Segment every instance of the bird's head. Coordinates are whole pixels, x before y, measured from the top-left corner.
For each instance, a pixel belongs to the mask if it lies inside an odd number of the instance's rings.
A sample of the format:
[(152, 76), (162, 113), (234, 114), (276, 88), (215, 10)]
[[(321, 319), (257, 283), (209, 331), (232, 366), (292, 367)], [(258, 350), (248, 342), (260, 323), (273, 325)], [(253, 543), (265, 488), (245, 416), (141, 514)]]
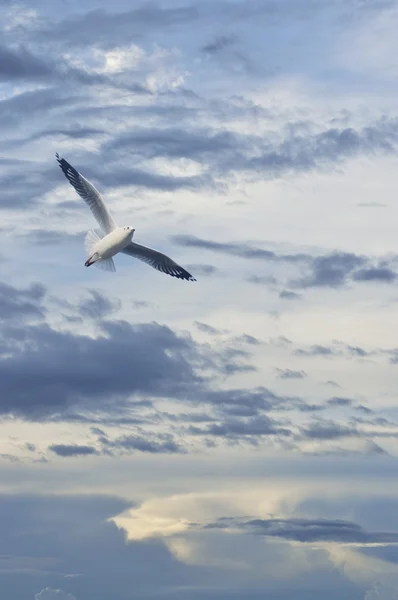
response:
[(135, 230), (135, 229), (129, 226), (125, 226), (123, 229), (129, 235), (130, 239), (133, 237)]

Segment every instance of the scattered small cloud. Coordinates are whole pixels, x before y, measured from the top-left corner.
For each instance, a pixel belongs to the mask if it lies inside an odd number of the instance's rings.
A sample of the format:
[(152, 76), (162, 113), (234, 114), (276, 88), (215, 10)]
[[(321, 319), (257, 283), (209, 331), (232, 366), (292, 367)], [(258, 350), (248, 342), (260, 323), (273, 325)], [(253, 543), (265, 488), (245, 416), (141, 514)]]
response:
[(347, 398), (339, 397), (332, 397), (334, 398), (330, 398), (327, 402), (328, 405), (334, 407), (342, 407), (351, 406), (352, 404), (352, 400)]
[(280, 379), (302, 379), (306, 377), (307, 376), (306, 372), (302, 370), (298, 371), (293, 370), (289, 369), (283, 369), (277, 368), (276, 370)]
[(98, 453), (95, 447), (85, 445), (71, 444), (54, 444), (49, 446), (49, 450), (54, 453), (61, 457), (72, 457), (93, 455)]

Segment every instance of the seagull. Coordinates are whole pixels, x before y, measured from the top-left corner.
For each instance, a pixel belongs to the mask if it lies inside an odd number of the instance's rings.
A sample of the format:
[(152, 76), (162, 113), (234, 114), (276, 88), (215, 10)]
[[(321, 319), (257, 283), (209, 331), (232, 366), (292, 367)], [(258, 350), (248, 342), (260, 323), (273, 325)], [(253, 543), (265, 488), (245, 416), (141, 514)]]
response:
[(102, 197), (95, 187), (64, 159), (56, 152), (56, 159), (65, 176), (81, 198), (85, 201), (91, 210), (101, 229), (100, 233), (92, 229), (88, 231), (85, 240), (85, 247), (87, 255), (86, 267), (93, 265), (107, 271), (115, 272), (116, 268), (112, 257), (120, 252), (141, 260), (159, 271), (177, 278), (189, 281), (197, 281), (191, 274), (167, 256), (157, 251), (131, 241), (136, 230), (129, 226), (118, 227), (106, 207)]

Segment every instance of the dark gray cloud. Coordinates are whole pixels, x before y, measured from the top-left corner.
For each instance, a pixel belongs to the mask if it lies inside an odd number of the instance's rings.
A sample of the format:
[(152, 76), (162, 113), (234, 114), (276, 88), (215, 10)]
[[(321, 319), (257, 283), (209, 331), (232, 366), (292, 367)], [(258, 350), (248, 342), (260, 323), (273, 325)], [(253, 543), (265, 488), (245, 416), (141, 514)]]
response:
[(93, 446), (72, 444), (71, 445), (63, 444), (54, 444), (49, 446), (49, 450), (54, 453), (61, 457), (68, 457), (85, 456), (90, 455), (97, 454), (97, 450)]
[(147, 158), (161, 157), (176, 158), (189, 158), (195, 160), (203, 160), (219, 153), (236, 153), (236, 147), (243, 149), (250, 143), (250, 139), (228, 131), (219, 132), (208, 129), (185, 129), (169, 128), (165, 130), (144, 128), (146, 129), (135, 128), (132, 132), (123, 134), (104, 145), (104, 152), (122, 151), (133, 148)]
[(360, 435), (360, 433), (355, 427), (338, 423), (331, 420), (317, 420), (319, 421), (314, 421), (308, 426), (301, 428), (301, 432), (304, 437), (308, 439), (319, 440), (331, 440), (346, 437), (356, 437)]
[(93, 319), (103, 319), (110, 316), (110, 315), (119, 311), (121, 307), (121, 301), (117, 299), (109, 299), (103, 294), (95, 290), (90, 290), (91, 297), (81, 302), (79, 306), (79, 311), (82, 317)]
[(52, 70), (46, 62), (40, 58), (36, 57), (23, 47), (19, 47), (11, 49), (0, 45), (0, 80), (7, 81), (11, 79), (39, 79), (52, 75)]
[[(265, 413), (273, 411), (283, 411), (296, 410), (302, 412), (311, 412), (323, 410), (323, 406), (310, 404), (298, 397), (277, 395), (267, 388), (263, 387), (248, 389), (212, 390), (205, 391), (200, 395), (201, 401), (210, 405), (223, 417), (260, 417)], [(267, 425), (260, 419), (259, 423), (261, 427)], [(245, 427), (244, 420), (239, 427)]]
[(212, 265), (204, 264), (190, 264), (186, 266), (189, 271), (194, 271), (197, 275), (204, 276), (212, 276), (216, 275), (219, 276), (220, 274), (219, 269)]
[(392, 356), (391, 355), (390, 362), (392, 364), (398, 364), (398, 349), (395, 349), (390, 352)]
[(132, 302), (132, 306), (133, 308), (138, 310), (141, 309), (149, 308), (152, 306), (153, 306), (150, 302), (138, 300)]
[[(133, 82), (118, 79), (104, 74), (82, 69), (68, 63), (62, 54), (48, 53), (44, 57), (36, 56), (29, 50), (20, 45), (11, 47), (0, 46), (0, 80), (6, 81), (15, 80), (36, 80), (54, 84), (77, 83), (81, 85), (103, 85), (129, 89), (137, 93), (150, 93), (145, 87)], [(41, 133), (37, 133), (32, 139), (39, 139)]]
[(361, 266), (365, 263), (366, 259), (350, 253), (335, 252), (329, 255), (314, 258), (311, 267), (311, 275), (295, 282), (294, 285), (301, 288), (328, 286), (333, 287), (337, 287), (342, 285), (346, 282), (348, 277), (357, 267)]
[(222, 35), (213, 39), (213, 41), (209, 42), (202, 47), (202, 52), (209, 55), (213, 55), (218, 53), (227, 48), (231, 47), (236, 43), (237, 39), (237, 35)]
[(346, 348), (349, 353), (353, 356), (362, 358), (368, 356), (370, 353), (362, 348), (358, 346), (356, 346), (346, 345)]
[(277, 371), (278, 377), (281, 379), (302, 379), (306, 377), (307, 375), (304, 370), (297, 371), (289, 369), (279, 369), (278, 367)]
[(305, 136), (301, 135), (292, 135), (284, 139), (280, 144), (276, 144), (263, 151), (261, 155), (248, 160), (246, 167), (275, 177), (284, 172), (306, 171), (327, 166), (338, 163), (348, 158), (363, 154), (372, 154), (376, 152), (391, 153), (395, 152), (398, 139), (398, 123), (394, 119), (390, 121), (383, 120), (358, 130), (351, 127), (342, 129), (332, 128), (316, 133), (309, 133)]
[(246, 280), (257, 285), (263, 285), (273, 287), (279, 282), (276, 278), (276, 277), (269, 275), (261, 276), (255, 275), (251, 276)]
[(339, 397), (333, 397), (328, 400), (327, 403), (329, 406), (338, 407), (343, 407), (352, 405), (352, 400), (347, 398)]
[(201, 332), (206, 333), (210, 335), (215, 335), (215, 336), (219, 335), (223, 333), (222, 331), (216, 328), (205, 323), (200, 322), (196, 321), (194, 324)]
[(307, 357), (318, 356), (333, 357), (341, 353), (334, 348), (322, 345), (314, 345), (307, 349), (302, 349), (300, 348), (295, 350), (294, 353), (299, 356), (305, 356)]
[(290, 262), (305, 262), (309, 260), (309, 255), (305, 254), (280, 255), (272, 251), (256, 247), (246, 244), (231, 242), (218, 242), (202, 239), (192, 235), (176, 235), (171, 239), (176, 243), (182, 246), (209, 250), (211, 251), (243, 258), (267, 261), (273, 261), (282, 260)]
[(290, 290), (283, 290), (279, 293), (279, 297), (282, 299), (293, 300), (300, 299), (301, 297), (301, 295), (297, 293)]
[(361, 269), (357, 271), (353, 274), (353, 279), (357, 281), (367, 281), (384, 282), (389, 283), (395, 281), (397, 275), (394, 271), (387, 267), (371, 267), (369, 268)]
[(357, 408), (355, 409), (366, 414), (372, 414), (373, 412), (372, 410), (365, 406), (361, 404), (354, 408)]
[(140, 452), (154, 454), (168, 454), (185, 453), (184, 448), (174, 440), (172, 435), (168, 434), (162, 434), (158, 436), (147, 434), (146, 436), (130, 434), (111, 440), (105, 436), (101, 436), (101, 441), (108, 453), (129, 454), (137, 451)]
[[(2, 352), (0, 356), (0, 374), (3, 392), (0, 398), (0, 414), (36, 420), (60, 420), (85, 423), (146, 424), (153, 422), (155, 415), (134, 412), (137, 407), (152, 409), (152, 399), (167, 398), (196, 404), (202, 402), (216, 406), (253, 406), (258, 410), (267, 410), (277, 404), (291, 402), (275, 395), (267, 389), (218, 391), (213, 376), (223, 376), (252, 370), (250, 349), (260, 342), (247, 334), (223, 341), (219, 347), (198, 344), (189, 335), (179, 335), (167, 327), (152, 323), (133, 325), (124, 321), (106, 320), (119, 309), (120, 303), (94, 290), (90, 290), (90, 297), (81, 301), (77, 306), (46, 295), (45, 289), (38, 284), (22, 291), (2, 283), (0, 290), (4, 321), (0, 329)], [(95, 319), (99, 335), (95, 337), (53, 328), (45, 322), (46, 306), (51, 302), (65, 310), (73, 322), (81, 317)], [(152, 447), (160, 451), (174, 448), (168, 440), (155, 440)], [(203, 369), (212, 374), (205, 378), (200, 374)], [(210, 326), (199, 324), (207, 331)]]
[(261, 344), (261, 341), (257, 338), (251, 335), (247, 334), (242, 334), (242, 335), (235, 337), (235, 341), (239, 343), (242, 343), (251, 346), (257, 346)]
[[(320, 256), (312, 256), (306, 253), (284, 254), (242, 243), (232, 242), (217, 242), (188, 235), (177, 235), (172, 238), (173, 242), (189, 248), (197, 248), (250, 260), (257, 260), (267, 262), (286, 262), (295, 265), (298, 269), (310, 272), (287, 283), (295, 289), (301, 289), (321, 287), (340, 287), (351, 281), (362, 282), (370, 281), (393, 282), (395, 278), (395, 272), (388, 267), (373, 267), (372, 258), (349, 253), (336, 251)], [(260, 284), (277, 284), (277, 279), (272, 275), (267, 274), (261, 275), (255, 274), (248, 279), (253, 283)], [(301, 295), (289, 290), (282, 290), (279, 295), (283, 299), (298, 299)]]
[(8, 461), (12, 463), (22, 463), (22, 461), (20, 457), (19, 456), (8, 453), (0, 453), (0, 458), (4, 460)]
[[(141, 129), (136, 127), (133, 132), (124, 133), (103, 144), (103, 151), (115, 161), (122, 158), (128, 149), (133, 148), (136, 155), (148, 158), (160, 157), (177, 158), (187, 158), (207, 164), (214, 177), (220, 177), (224, 180), (238, 171), (259, 177), (278, 178), (286, 173), (299, 172), (330, 167), (354, 156), (379, 152), (395, 153), (398, 145), (398, 122), (392, 119), (373, 124), (358, 131), (351, 128), (341, 129), (329, 129), (315, 133), (310, 130), (319, 129), (315, 123), (310, 125), (305, 133), (296, 134), (294, 124), (290, 123), (286, 129), (280, 131), (278, 140), (272, 135), (263, 137), (252, 135), (237, 134), (224, 128), (221, 132), (217, 129), (187, 127), (183, 129), (174, 127)], [(319, 265), (320, 271), (329, 265)], [(345, 263), (342, 268), (349, 266)]]
[[(96, 339), (53, 330), (46, 325), (32, 327), (20, 334), (22, 338), (17, 347), (4, 339), (7, 351), (12, 351), (12, 358), (0, 359), (0, 370), (4, 393), (0, 406), (1, 412), (36, 417), (65, 412), (66, 408), (93, 402), (97, 407), (110, 408), (112, 403), (138, 393), (171, 394), (176, 393), (182, 384), (196, 384), (199, 380), (188, 361), (188, 355), (195, 353), (194, 346), (188, 341), (178, 337), (170, 330), (155, 324), (134, 326), (123, 322), (102, 324), (103, 336)], [(9, 330), (5, 334), (9, 336), (16, 333)], [(23, 379), (18, 375), (24, 373)]]
[(43, 285), (37, 283), (32, 285), (26, 289), (19, 289), (0, 281), (0, 321), (4, 321), (8, 323), (15, 321), (20, 322), (26, 319), (34, 319), (43, 320), (46, 311), (43, 305), (43, 301), (46, 291)]
[(343, 387), (336, 382), (331, 380), (327, 380), (329, 381), (324, 382), (324, 385), (327, 385), (332, 387), (336, 387), (341, 389)]
[(2, 169), (0, 177), (0, 184), (2, 188), (2, 192), (0, 200), (0, 209), (15, 210), (19, 210), (22, 208), (31, 208), (55, 187), (57, 179), (54, 172), (50, 169), (48, 164), (45, 166), (32, 160), (16, 160), (9, 163), (6, 169)]
[(140, 40), (145, 32), (154, 31), (174, 26), (184, 26), (198, 18), (198, 10), (194, 5), (190, 5), (173, 8), (147, 4), (135, 9), (121, 12), (112, 12), (100, 8), (64, 20), (40, 30), (37, 34), (52, 41), (60, 40), (67, 44), (86, 46), (90, 41), (94, 45), (109, 48)]
[(339, 520), (294, 518), (286, 519), (263, 519), (259, 518), (245, 519), (224, 517), (215, 522), (204, 526), (204, 529), (240, 529), (249, 533), (304, 543), (325, 542), (335, 542), (345, 544), (398, 544), (398, 532), (368, 532), (356, 523)]
[(28, 450), (30, 452), (35, 452), (36, 450), (36, 445), (31, 443), (26, 442), (24, 446), (26, 450)]
[[(320, 345), (314, 345), (308, 348), (298, 348), (294, 350), (294, 354), (304, 357), (318, 356), (333, 357), (344, 356), (348, 358), (358, 359), (362, 359), (384, 353), (391, 354), (391, 351), (377, 349), (365, 349), (359, 346), (353, 346), (338, 340), (334, 340), (330, 346)], [(334, 385), (339, 385), (334, 382), (325, 382)]]
[[(96, 339), (83, 335), (75, 335), (69, 332), (56, 330), (44, 323), (28, 325), (10, 322), (10, 316), (20, 320), (23, 315), (42, 317), (40, 306), (43, 295), (42, 286), (33, 286), (26, 292), (21, 292), (2, 284), (4, 314), (9, 316), (0, 331), (0, 337), (3, 352), (0, 358), (0, 375), (3, 391), (0, 402), (0, 412), (4, 415), (17, 415), (32, 418), (54, 417), (57, 413), (78, 412), (84, 407), (93, 413), (112, 410), (116, 404), (122, 413), (128, 399), (141, 394), (178, 396), (182, 389), (189, 387), (193, 389), (202, 382), (191, 363), (213, 365), (211, 357), (204, 355), (189, 337), (180, 337), (167, 327), (155, 324), (131, 325), (126, 322), (98, 322), (102, 335)], [(107, 314), (112, 305), (102, 299), (100, 303), (101, 315)]]
[(105, 155), (103, 165), (100, 170), (95, 170), (79, 166), (79, 171), (83, 173), (85, 177), (94, 183), (96, 180), (96, 187), (103, 189), (109, 187), (119, 188), (117, 187), (131, 186), (168, 191), (183, 189), (197, 190), (214, 188), (216, 185), (210, 172), (202, 175), (182, 176), (175, 176), (159, 174), (149, 170), (135, 168), (134, 166), (119, 167), (114, 163), (107, 163)]
[(265, 415), (260, 416), (252, 417), (245, 419), (230, 418), (221, 423), (215, 423), (210, 425), (205, 428), (190, 426), (188, 430), (191, 435), (223, 437), (222, 438), (229, 441), (236, 442), (242, 439), (251, 439), (251, 441), (257, 445), (259, 437), (276, 435), (277, 436), (290, 436), (292, 431), (282, 426), (275, 420), (270, 418)]
[[(56, 116), (59, 111), (64, 111), (67, 104), (77, 105), (82, 102), (83, 97), (77, 93), (68, 95), (65, 90), (57, 88), (52, 87), (48, 88), (25, 91), (0, 100), (0, 122), (3, 128), (13, 130), (18, 127), (24, 122), (28, 120), (31, 124), (42, 119), (50, 117), (53, 115)], [(23, 161), (12, 161), (8, 164), (18, 164), (24, 165)], [(43, 123), (38, 132), (40, 134), (43, 130)], [(18, 137), (20, 144), (22, 140)]]

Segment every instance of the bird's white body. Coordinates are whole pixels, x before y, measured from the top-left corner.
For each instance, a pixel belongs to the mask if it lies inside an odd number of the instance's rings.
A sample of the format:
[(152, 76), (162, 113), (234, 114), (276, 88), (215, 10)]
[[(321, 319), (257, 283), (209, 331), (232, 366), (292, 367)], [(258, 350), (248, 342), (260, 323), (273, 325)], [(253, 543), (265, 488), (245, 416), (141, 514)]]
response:
[(87, 261), (88, 266), (100, 260), (105, 260), (110, 259), (127, 246), (131, 241), (135, 230), (128, 227), (122, 228), (118, 227), (106, 235), (95, 242), (90, 251), (90, 255)]

